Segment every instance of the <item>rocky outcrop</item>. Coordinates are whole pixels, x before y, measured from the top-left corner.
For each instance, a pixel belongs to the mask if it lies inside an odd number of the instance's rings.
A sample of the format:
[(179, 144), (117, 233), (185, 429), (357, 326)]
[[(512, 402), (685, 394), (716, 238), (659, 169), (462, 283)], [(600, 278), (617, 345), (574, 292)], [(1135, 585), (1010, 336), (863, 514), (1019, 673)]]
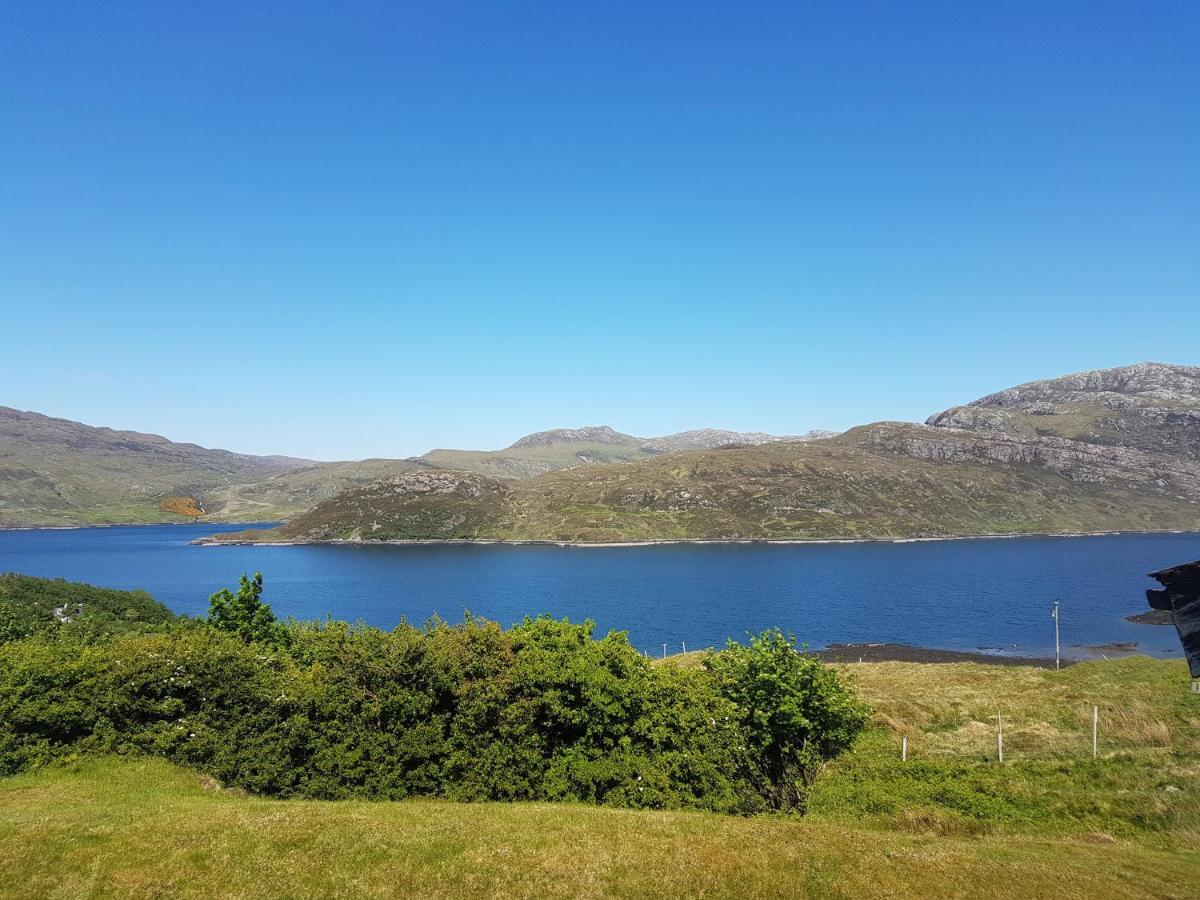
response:
[(636, 446), (641, 442), (639, 438), (619, 432), (608, 426), (591, 426), (573, 429), (554, 429), (527, 435), (514, 442), (508, 449), (514, 449), (563, 444), (607, 444), (623, 446)]
[(1200, 406), (1200, 367), (1146, 362), (1128, 366), (1081, 372), (1055, 378), (1030, 382), (989, 395), (973, 402), (972, 406), (1027, 406), (1041, 402), (1049, 404), (1077, 401), (1097, 402), (1115, 409), (1130, 408), (1151, 403), (1166, 405)]
[(569, 444), (592, 444), (635, 447), (649, 454), (671, 453), (733, 445), (751, 446), (778, 441), (805, 441), (834, 436), (836, 432), (821, 430), (812, 430), (800, 435), (777, 435), (760, 432), (741, 432), (723, 429), (707, 428), (684, 431), (659, 437), (641, 438), (616, 431), (607, 425), (572, 429), (555, 429), (531, 434), (521, 438), (510, 446), (508, 450)]
[(807, 441), (836, 436), (837, 432), (821, 430), (811, 430), (801, 435), (782, 436), (759, 432), (740, 432), (721, 429), (696, 429), (655, 438), (647, 439), (642, 445), (643, 449), (656, 453), (668, 453), (695, 450), (712, 449), (725, 446), (754, 446), (766, 443), (785, 441)]
[(1200, 460), (1200, 367), (1145, 363), (1130, 366), (1083, 372), (1057, 378), (1023, 384), (931, 416), (926, 423), (938, 427), (1030, 437), (1058, 437), (1093, 444), (1129, 448), (1162, 455)]
[(1078, 482), (1098, 484), (1121, 484), (1194, 502), (1200, 502), (1200, 463), (1129, 448), (1048, 437), (1030, 437), (994, 432), (987, 433), (902, 423), (883, 423), (862, 430), (864, 444), (886, 452), (897, 453), (920, 459), (954, 462), (992, 462), (1043, 466)]

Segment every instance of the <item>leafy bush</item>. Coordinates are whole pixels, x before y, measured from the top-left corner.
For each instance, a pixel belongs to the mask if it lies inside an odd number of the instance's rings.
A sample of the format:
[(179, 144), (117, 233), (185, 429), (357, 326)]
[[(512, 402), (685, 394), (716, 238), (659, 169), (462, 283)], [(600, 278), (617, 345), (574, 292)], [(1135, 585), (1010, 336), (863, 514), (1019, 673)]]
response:
[[(436, 620), (419, 629), (405, 624), (389, 632), (337, 622), (280, 625), (261, 600), (261, 576), (215, 598), (210, 624), (89, 643), (67, 634), (35, 636), (8, 643), (0, 654), (0, 773), (11, 773), (70, 754), (94, 752), (151, 753), (202, 769), (229, 784), (271, 796), (400, 798), (414, 796), (477, 800), (579, 801), (628, 807), (705, 809), (746, 814), (766, 809), (799, 809), (786, 779), (811, 779), (814, 761), (834, 754), (852, 738), (858, 708), (829, 669), (787, 650), (771, 635), (713, 656), (707, 669), (686, 670), (649, 663), (620, 632), (594, 639), (593, 625), (535, 617), (508, 630), (475, 618), (454, 627)], [(775, 688), (761, 689), (769, 671)]]
[(210, 607), (206, 620), (211, 627), (236, 634), (244, 641), (271, 644), (281, 644), (287, 641), (287, 633), (279, 624), (269, 606), (261, 600), (263, 581), (262, 573), (256, 573), (253, 580), (243, 573), (236, 595), (227, 589), (222, 589), (210, 596)]
[(812, 656), (799, 653), (794, 640), (775, 628), (752, 638), (747, 646), (730, 640), (724, 652), (712, 655), (704, 662), (724, 697), (734, 704), (750, 751), (746, 756), (746, 777), (773, 810), (803, 811), (812, 785), (825, 764), (849, 748), (865, 723), (868, 711), (840, 681), (836, 672)]

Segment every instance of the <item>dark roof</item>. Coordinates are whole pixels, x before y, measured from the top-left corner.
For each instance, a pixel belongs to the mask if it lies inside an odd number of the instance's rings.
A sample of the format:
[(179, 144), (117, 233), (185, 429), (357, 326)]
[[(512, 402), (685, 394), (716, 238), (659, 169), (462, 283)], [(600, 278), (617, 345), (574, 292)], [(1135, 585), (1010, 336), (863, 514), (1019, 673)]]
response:
[(1180, 577), (1200, 577), (1200, 560), (1181, 564), (1150, 573), (1149, 576), (1165, 584), (1168, 581), (1176, 580)]

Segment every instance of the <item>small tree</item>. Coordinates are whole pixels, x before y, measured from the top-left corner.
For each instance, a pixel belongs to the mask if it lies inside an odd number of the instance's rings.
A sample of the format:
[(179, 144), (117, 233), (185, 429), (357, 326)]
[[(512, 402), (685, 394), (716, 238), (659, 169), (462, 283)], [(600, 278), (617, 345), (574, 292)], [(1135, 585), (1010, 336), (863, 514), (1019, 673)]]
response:
[(774, 628), (757, 635), (745, 646), (731, 640), (724, 651), (710, 656), (705, 664), (724, 696), (736, 705), (747, 742), (746, 775), (770, 809), (803, 812), (813, 783), (826, 763), (850, 747), (866, 721), (867, 709), (841, 681), (836, 671), (796, 649), (794, 638)]
[(265, 643), (278, 645), (286, 642), (286, 633), (267, 604), (262, 602), (263, 580), (261, 573), (255, 573), (253, 580), (242, 574), (236, 595), (227, 589), (223, 589), (210, 596), (210, 607), (206, 621), (212, 627), (238, 635), (243, 641)]

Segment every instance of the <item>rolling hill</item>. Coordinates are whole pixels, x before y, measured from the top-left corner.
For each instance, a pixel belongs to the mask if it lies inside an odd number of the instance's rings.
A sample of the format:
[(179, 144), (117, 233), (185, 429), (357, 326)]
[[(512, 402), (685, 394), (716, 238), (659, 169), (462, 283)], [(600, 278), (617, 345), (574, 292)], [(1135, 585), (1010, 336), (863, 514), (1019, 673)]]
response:
[(720, 429), (697, 429), (654, 438), (641, 438), (619, 432), (608, 426), (592, 426), (575, 429), (557, 429), (525, 435), (507, 448), (495, 451), (433, 450), (423, 456), (422, 460), (442, 468), (475, 473), (503, 479), (531, 478), (556, 470), (581, 466), (643, 461), (663, 454), (730, 445), (753, 445), (782, 441), (805, 441), (831, 436), (834, 432), (812, 431), (800, 436), (784, 437), (758, 432), (738, 432)]
[(311, 465), (310, 461), (281, 457), (261, 457), (204, 448), (194, 444), (173, 442), (157, 435), (92, 426), (0, 406), (0, 526), (178, 521), (188, 516), (163, 505), (173, 498), (202, 496), (229, 485), (253, 482)]
[[(473, 472), (415, 473), (361, 485), (325, 501), (276, 530), (223, 536), (227, 540), (278, 541), (479, 539), (573, 541), (905, 538), (988, 534), (1200, 529), (1200, 461), (1196, 460), (1195, 410), (1200, 408), (1200, 369), (1147, 364), (1026, 385), (931, 418), (931, 424), (875, 423), (821, 441), (775, 441), (675, 453), (622, 464), (566, 468), (521, 481), (508, 481)], [(1094, 410), (1110, 410), (1084, 430), (1066, 424), (1084, 404), (1081, 393)], [(989, 414), (999, 404), (993, 427), (970, 427), (977, 409)], [(1025, 417), (1058, 421), (1058, 430), (1030, 431)], [(629, 447), (620, 434), (604, 432), (608, 445)]]
[(531, 434), (500, 451), (435, 450), (419, 458), (323, 462), (275, 456), (256, 456), (174, 442), (157, 435), (114, 430), (0, 406), (0, 527), (206, 521), (261, 521), (289, 519), (346, 490), (388, 477), (447, 469), (479, 473), (501, 479), (523, 479), (564, 468), (641, 460), (684, 449), (736, 442), (754, 444), (778, 439), (771, 435), (706, 429), (653, 439), (634, 438), (606, 427), (556, 430)]
[(250, 540), (510, 539), (584, 541), (902, 537), (999, 533), (1200, 528), (1200, 368), (1145, 363), (1022, 384), (932, 416), (925, 424), (877, 422), (834, 437), (819, 431), (789, 438), (708, 428), (645, 439), (602, 426), (536, 432), (496, 451), (434, 450), (419, 458), (322, 463), (284, 457), (257, 457), (0, 408), (0, 527), (187, 520), (241, 521), (290, 520), (285, 527)]

